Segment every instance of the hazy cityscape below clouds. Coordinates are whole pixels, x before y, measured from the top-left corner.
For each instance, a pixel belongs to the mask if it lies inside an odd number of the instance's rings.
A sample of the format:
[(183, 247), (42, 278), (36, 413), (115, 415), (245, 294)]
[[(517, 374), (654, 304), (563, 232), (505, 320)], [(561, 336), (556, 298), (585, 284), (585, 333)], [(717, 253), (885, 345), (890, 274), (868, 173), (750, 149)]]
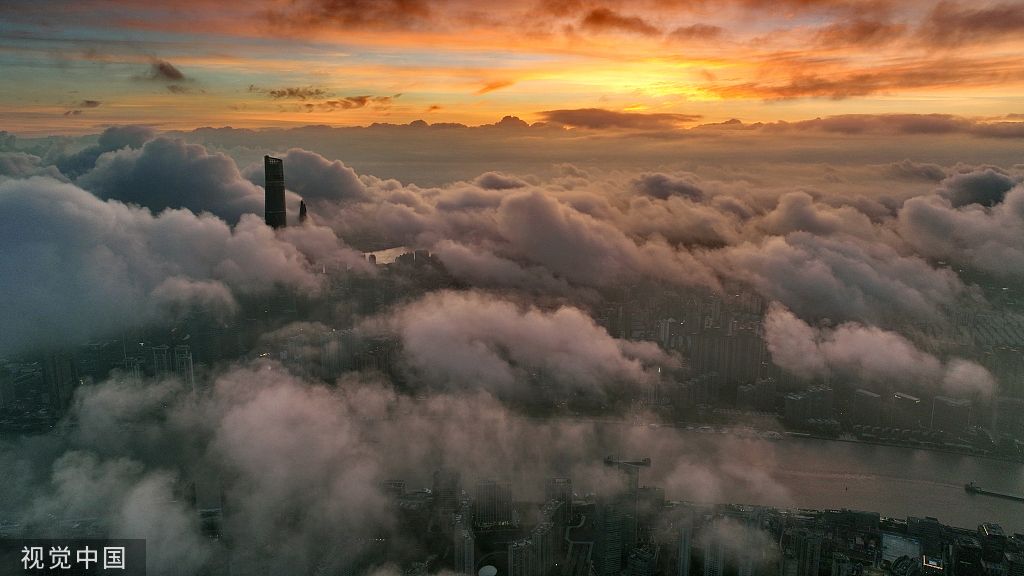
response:
[[(689, 570), (809, 574), (899, 569), (887, 547), (908, 546), (967, 575), (971, 545), (982, 547), (978, 562), (1016, 562), (1010, 537), (1005, 560), (986, 552), (990, 537), (974, 527), (998, 522), (1007, 535), (1023, 529), (1019, 503), (964, 491), (967, 482), (1010, 495), (1020, 493), (1024, 409), (1020, 270), (1024, 270), (1024, 191), (1020, 167), (902, 160), (831, 163), (794, 154), (782, 166), (756, 171), (747, 160), (718, 158), (712, 168), (631, 170), (597, 164), (556, 162), (515, 173), (500, 162), (473, 177), (432, 185), (378, 178), (304, 148), (260, 148), (261, 139), (298, 139), (303, 131), (256, 133), (246, 149), (201, 131), (173, 135), (127, 125), (79, 139), (6, 139), (3, 157), (4, 305), (2, 415), (8, 488), (0, 504), (4, 536), (145, 537), (150, 571), (171, 574), (356, 573), (379, 571), (477, 572), (484, 558), (501, 573), (684, 573)], [(271, 191), (260, 152), (282, 159), (287, 223), (275, 229), (263, 222)], [(402, 150), (401, 132), (431, 129), (394, 126), (374, 135)], [(649, 135), (619, 135), (619, 141), (644, 145)], [(317, 130), (344, 139), (345, 130)]]
[(464, 0), (184, 2), (147, 6), (123, 0), (40, 3), (13, 0), (0, 23), (0, 390), (0, 575), (303, 576), (1023, 576), (1024, 568), (1024, 113), (1020, 59), (1024, 6), (1015, 1), (559, 1), (512, 0), (491, 7)]

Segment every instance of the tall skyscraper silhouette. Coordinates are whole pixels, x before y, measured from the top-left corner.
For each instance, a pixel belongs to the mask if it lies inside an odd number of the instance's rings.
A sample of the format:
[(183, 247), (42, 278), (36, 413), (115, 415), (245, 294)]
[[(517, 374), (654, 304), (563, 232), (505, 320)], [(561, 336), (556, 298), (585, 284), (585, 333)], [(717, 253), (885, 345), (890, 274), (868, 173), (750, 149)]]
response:
[(195, 393), (195, 384), (193, 360), (189, 345), (176, 345), (174, 349), (174, 371), (182, 380), (188, 389)]
[(474, 519), (479, 526), (507, 525), (513, 522), (512, 488), (508, 481), (479, 480), (476, 487), (476, 508)]
[(287, 223), (285, 200), (285, 189), (283, 163), (281, 159), (265, 155), (264, 159), (265, 173), (265, 221), (267, 225), (276, 229), (286, 227)]
[(555, 500), (562, 503), (557, 512), (557, 518), (555, 518), (559, 523), (563, 527), (569, 524), (572, 518), (573, 491), (572, 486), (572, 482), (570, 478), (555, 477), (547, 479), (545, 487), (545, 495), (547, 500)]
[(159, 345), (151, 348), (153, 355), (153, 369), (155, 375), (160, 376), (165, 374), (171, 371), (171, 366), (168, 354), (169, 348), (167, 345)]

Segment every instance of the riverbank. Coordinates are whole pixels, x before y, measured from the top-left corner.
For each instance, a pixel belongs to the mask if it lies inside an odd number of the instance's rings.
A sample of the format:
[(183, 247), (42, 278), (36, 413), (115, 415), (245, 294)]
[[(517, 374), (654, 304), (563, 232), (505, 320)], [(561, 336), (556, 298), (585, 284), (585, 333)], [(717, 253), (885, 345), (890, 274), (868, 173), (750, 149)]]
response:
[(811, 438), (821, 440), (840, 442), (911, 449), (918, 450), (925, 450), (935, 452), (1010, 463), (1019, 464), (1024, 464), (1023, 460), (988, 453), (954, 449), (931, 445), (924, 445), (905, 443), (899, 443), (869, 440), (858, 438), (851, 438), (835, 437), (795, 431), (788, 431), (784, 434), (792, 437)]

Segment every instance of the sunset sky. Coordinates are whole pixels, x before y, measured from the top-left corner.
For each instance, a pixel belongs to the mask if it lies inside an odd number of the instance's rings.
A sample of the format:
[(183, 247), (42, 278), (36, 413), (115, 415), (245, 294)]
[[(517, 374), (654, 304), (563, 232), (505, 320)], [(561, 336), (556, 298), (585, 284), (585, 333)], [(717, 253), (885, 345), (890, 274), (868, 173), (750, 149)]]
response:
[[(974, 479), (989, 493), (1024, 494), (1024, 0), (0, 0), (0, 527), (0, 574), (9, 549), (56, 535), (129, 538), (144, 544), (148, 575), (475, 574), (487, 562), (508, 574), (570, 572), (679, 574), (693, 567), (764, 575), (808, 572), (803, 552), (818, 546), (823, 567), (871, 563), (860, 543), (881, 541), (897, 522), (926, 531), (921, 550), (977, 558), (969, 528), (998, 522), (1006, 534), (1024, 534), (1024, 515), (1002, 500), (962, 489)], [(1004, 572), (1020, 574), (1009, 555), (1024, 539), (1007, 537)], [(564, 531), (573, 546), (554, 554), (550, 538)]]
[(347, 126), (414, 121), (487, 124), (511, 114), (529, 122), (546, 121), (586, 128), (592, 117), (567, 110), (596, 109), (627, 113), (629, 127), (692, 126), (738, 118), (747, 123), (802, 120), (845, 114), (933, 113), (958, 115), (979, 122), (1014, 121), (1024, 113), (1024, 3), (868, 0), (640, 0), (584, 0), (479, 2), (411, 0), (259, 0), (228, 5), (214, 0), (139, 3), (116, 0), (71, 2), (7, 1), (0, 27), (0, 106), (5, 130), (21, 135), (89, 133), (113, 124), (139, 123), (163, 129), (189, 129), (202, 126), (279, 127), (319, 124)]

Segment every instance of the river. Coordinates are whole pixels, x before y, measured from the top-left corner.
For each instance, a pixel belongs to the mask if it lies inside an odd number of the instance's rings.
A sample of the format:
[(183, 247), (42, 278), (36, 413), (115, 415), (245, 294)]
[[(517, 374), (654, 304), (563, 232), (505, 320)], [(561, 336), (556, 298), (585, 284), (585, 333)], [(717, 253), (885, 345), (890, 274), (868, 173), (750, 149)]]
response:
[[(1007, 533), (1024, 532), (1024, 503), (967, 493), (962, 486), (970, 480), (989, 490), (1024, 495), (1024, 464), (912, 448), (792, 437), (772, 442), (757, 440), (738, 441), (725, 435), (658, 429), (650, 432), (678, 433), (688, 446), (685, 459), (702, 454), (715, 464), (711, 467), (721, 479), (715, 501), (772, 505), (788, 505), (801, 508), (846, 508), (879, 512), (890, 517), (932, 516), (949, 525), (972, 528), (985, 521), (1000, 523)], [(736, 464), (747, 471), (721, 473), (723, 457), (727, 463), (730, 452), (739, 460)], [(666, 488), (666, 497), (685, 497), (688, 491), (685, 479), (675, 495), (670, 486)], [(757, 481), (743, 481), (745, 473)], [(765, 490), (765, 482), (773, 483), (773, 488)]]

